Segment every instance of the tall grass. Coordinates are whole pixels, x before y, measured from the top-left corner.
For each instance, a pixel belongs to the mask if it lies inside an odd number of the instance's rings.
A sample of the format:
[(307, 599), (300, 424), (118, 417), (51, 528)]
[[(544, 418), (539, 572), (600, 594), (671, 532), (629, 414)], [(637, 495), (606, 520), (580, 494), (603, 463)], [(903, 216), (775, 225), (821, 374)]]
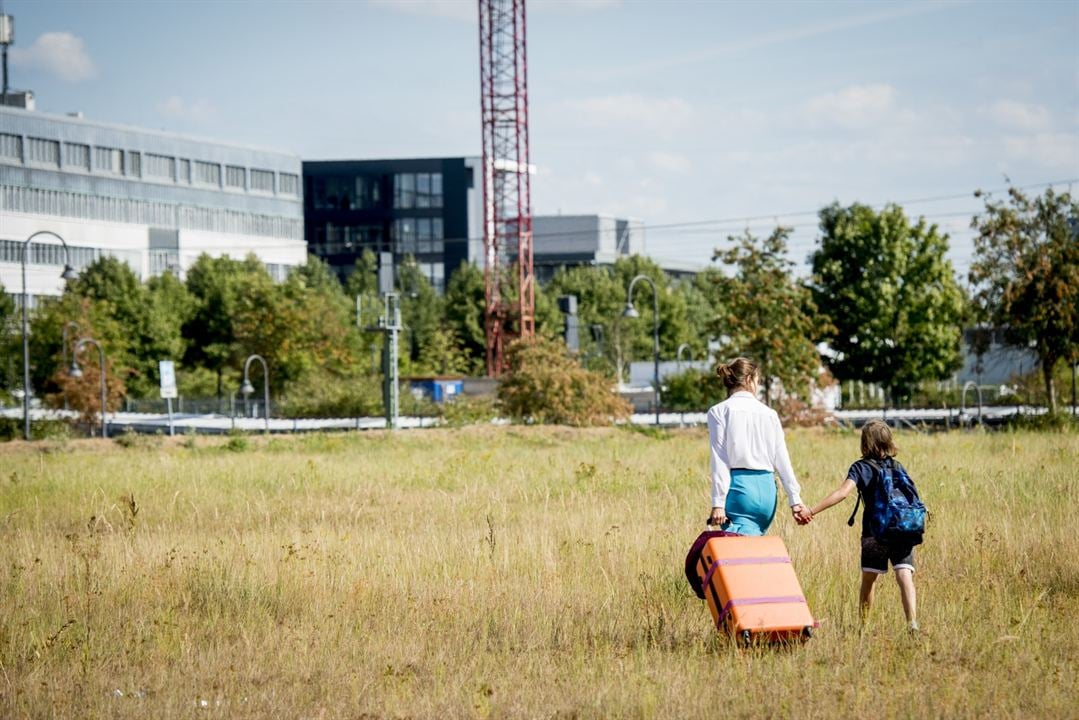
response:
[[(707, 444), (698, 430), (653, 437), (618, 430), (472, 429), (253, 440), (247, 451), (230, 451), (217, 440), (120, 446), (92, 442), (0, 448), (0, 717), (837, 717), (1076, 717), (1075, 661), (1079, 654), (1079, 548), (1075, 435), (995, 434), (899, 435), (902, 458), (933, 511), (929, 532), (916, 560), (922, 637), (907, 637), (895, 584), (887, 577), (866, 627), (856, 617), (857, 531), (846, 526), (851, 500), (800, 529), (782, 512), (773, 530), (785, 539), (821, 630), (813, 640), (794, 649), (739, 649), (718, 634), (682, 577), (683, 555), (707, 514)], [(816, 500), (837, 485), (858, 450), (856, 435), (796, 430), (788, 438), (807, 499)]]

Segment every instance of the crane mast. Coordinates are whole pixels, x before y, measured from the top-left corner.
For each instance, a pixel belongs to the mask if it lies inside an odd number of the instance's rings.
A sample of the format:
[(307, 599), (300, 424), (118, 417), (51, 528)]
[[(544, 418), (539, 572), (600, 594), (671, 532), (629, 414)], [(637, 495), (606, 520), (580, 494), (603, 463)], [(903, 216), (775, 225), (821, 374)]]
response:
[(532, 337), (535, 329), (535, 285), (533, 261), (526, 47), (525, 0), (479, 0), (482, 144), (483, 226), (485, 272), (485, 331), (488, 375), (499, 375), (505, 368), (504, 346), (514, 337)]

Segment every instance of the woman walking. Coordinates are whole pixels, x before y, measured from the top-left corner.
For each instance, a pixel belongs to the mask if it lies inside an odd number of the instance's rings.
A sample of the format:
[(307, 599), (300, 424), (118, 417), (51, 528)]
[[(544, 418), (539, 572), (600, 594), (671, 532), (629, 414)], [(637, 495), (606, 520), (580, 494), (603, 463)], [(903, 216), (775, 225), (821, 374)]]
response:
[(774, 474), (778, 473), (795, 520), (800, 524), (807, 524), (813, 516), (801, 502), (800, 487), (791, 464), (781, 424), (776, 412), (757, 399), (759, 380), (758, 366), (747, 359), (740, 357), (717, 367), (716, 373), (728, 391), (728, 399), (710, 408), (707, 414), (711, 451), (711, 493), (712, 505), (709, 522), (727, 531), (748, 535), (764, 535), (772, 524), (777, 504), (777, 493)]

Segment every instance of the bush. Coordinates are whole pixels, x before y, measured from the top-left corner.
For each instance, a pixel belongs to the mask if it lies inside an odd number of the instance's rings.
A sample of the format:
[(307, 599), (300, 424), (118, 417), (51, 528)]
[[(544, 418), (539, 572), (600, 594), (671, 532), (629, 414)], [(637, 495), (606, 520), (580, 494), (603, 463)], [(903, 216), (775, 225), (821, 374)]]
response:
[(778, 401), (776, 409), (785, 427), (795, 426), (802, 427), (822, 426), (829, 422), (833, 417), (831, 413), (823, 408), (815, 407), (794, 396), (786, 396)]
[(509, 371), (500, 384), (498, 395), (503, 412), (518, 421), (579, 426), (609, 425), (618, 419), (627, 419), (631, 412), (631, 406), (616, 394), (607, 379), (597, 373), (585, 369), (574, 359), (568, 356), (564, 344), (539, 337), (516, 341), (507, 348)]
[(488, 397), (457, 397), (444, 403), (442, 410), (443, 421), (447, 426), (458, 427), (471, 424), (488, 423), (497, 418), (497, 409), (495, 399)]
[[(60, 420), (31, 420), (31, 435), (35, 440), (50, 439), (69, 439), (72, 434), (71, 426), (67, 422)], [(23, 432), (23, 417), (0, 417), (0, 441), (7, 441), (22, 438)]]
[(1017, 429), (1054, 432), (1073, 432), (1079, 430), (1079, 419), (1071, 415), (1070, 410), (1052, 413), (1012, 415), (1007, 422), (1007, 426), (1012, 429)]
[(664, 407), (675, 412), (689, 412), (704, 411), (727, 396), (719, 378), (712, 372), (692, 368), (678, 374), (666, 376), (662, 399)]
[(300, 418), (309, 417), (348, 417), (374, 415), (382, 415), (383, 405), (380, 379), (376, 376), (360, 375), (349, 377), (341, 377), (331, 373), (313, 371), (306, 374), (299, 380), (289, 384), (283, 396), (275, 406), (275, 415)]

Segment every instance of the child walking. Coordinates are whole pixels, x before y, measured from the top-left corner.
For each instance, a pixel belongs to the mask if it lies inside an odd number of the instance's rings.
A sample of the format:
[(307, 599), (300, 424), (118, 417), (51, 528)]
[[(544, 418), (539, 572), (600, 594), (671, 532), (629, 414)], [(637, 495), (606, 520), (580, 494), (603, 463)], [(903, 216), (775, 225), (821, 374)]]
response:
[(917, 633), (919, 629), (916, 617), (916, 594), (913, 580), (914, 566), (914, 546), (921, 539), (883, 539), (874, 535), (871, 519), (872, 506), (883, 467), (887, 467), (906, 476), (905, 470), (894, 458), (897, 452), (889, 426), (881, 420), (872, 420), (863, 425), (861, 437), (861, 458), (852, 464), (843, 483), (810, 511), (814, 515), (839, 503), (857, 489), (866, 501), (863, 516), (861, 539), (861, 570), (860, 607), (863, 619), (867, 616), (873, 600), (875, 582), (879, 576), (887, 573), (889, 561), (894, 569), (908, 626), (911, 633)]

